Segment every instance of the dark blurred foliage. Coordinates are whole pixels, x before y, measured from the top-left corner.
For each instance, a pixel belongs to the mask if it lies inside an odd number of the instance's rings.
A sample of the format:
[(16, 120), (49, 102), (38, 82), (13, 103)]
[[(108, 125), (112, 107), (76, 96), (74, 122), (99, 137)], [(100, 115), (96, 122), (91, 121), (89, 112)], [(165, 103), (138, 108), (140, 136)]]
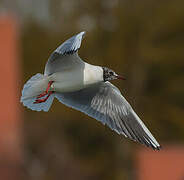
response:
[[(79, 52), (80, 56), (89, 63), (101, 65), (109, 67), (126, 77), (128, 81), (114, 81), (113, 83), (118, 86), (121, 91), (145, 123), (161, 144), (168, 143), (182, 143), (184, 139), (184, 66), (184, 1), (174, 0), (176, 1), (166, 0), (159, 1), (155, 0), (143, 0), (139, 1), (131, 0), (101, 1), (97, 0), (91, 1), (68, 1), (50, 0), (49, 11), (51, 16), (51, 20), (46, 26), (32, 18), (24, 22), (21, 31), (22, 59), (24, 77), (22, 84), (31, 77), (35, 73), (44, 71), (44, 66), (50, 54), (58, 45), (71, 36), (81, 31), (86, 30), (87, 32)], [(25, 173), (26, 179), (36, 179), (51, 180), (56, 179), (105, 180), (136, 179), (136, 174), (134, 157), (137, 149), (140, 145), (121, 137), (95, 120), (79, 112), (58, 103), (56, 99), (49, 112), (35, 112), (25, 109), (24, 117), (25, 151)]]

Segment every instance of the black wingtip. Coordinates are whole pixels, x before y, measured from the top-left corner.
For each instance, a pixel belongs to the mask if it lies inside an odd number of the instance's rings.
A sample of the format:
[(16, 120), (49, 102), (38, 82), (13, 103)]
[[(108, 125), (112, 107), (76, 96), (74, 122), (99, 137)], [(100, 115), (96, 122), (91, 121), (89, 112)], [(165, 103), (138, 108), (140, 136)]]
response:
[(157, 150), (161, 150), (162, 148), (162, 146), (158, 146), (157, 149)]
[(153, 150), (158, 151), (160, 151), (162, 148), (162, 146), (156, 146), (158, 147), (152, 146)]

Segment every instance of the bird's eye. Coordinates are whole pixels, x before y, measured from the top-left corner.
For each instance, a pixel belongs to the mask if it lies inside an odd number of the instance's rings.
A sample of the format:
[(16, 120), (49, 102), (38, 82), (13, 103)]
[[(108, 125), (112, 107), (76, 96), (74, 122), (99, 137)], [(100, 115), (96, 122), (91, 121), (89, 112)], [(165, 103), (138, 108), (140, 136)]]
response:
[(115, 74), (111, 71), (108, 73), (111, 75)]

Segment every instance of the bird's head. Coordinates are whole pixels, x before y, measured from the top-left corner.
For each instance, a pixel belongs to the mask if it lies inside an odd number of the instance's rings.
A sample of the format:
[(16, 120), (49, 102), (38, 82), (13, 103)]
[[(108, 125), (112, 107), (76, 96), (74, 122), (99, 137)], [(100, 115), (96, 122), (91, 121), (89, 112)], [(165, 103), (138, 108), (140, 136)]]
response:
[(106, 67), (103, 67), (103, 76), (104, 82), (113, 80), (118, 79), (126, 80), (125, 79), (125, 78), (120, 75), (117, 74), (112, 70)]

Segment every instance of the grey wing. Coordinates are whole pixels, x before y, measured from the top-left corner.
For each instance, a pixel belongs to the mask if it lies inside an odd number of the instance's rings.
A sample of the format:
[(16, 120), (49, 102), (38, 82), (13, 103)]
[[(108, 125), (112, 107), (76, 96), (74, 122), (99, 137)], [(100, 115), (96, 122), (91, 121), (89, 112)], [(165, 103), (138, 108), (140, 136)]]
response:
[(82, 39), (85, 32), (80, 32), (80, 33), (74, 36), (67, 40), (58, 47), (50, 56), (46, 64), (44, 73), (45, 75), (49, 75), (55, 72), (60, 71), (67, 68), (71, 66), (77, 66), (83, 64), (83, 62), (78, 55), (78, 53), (77, 52), (81, 45)]
[(74, 36), (67, 40), (62, 44), (55, 50), (56, 53), (64, 55), (65, 54), (71, 54), (75, 52), (80, 48), (83, 35), (86, 33), (84, 32), (80, 32), (80, 33)]
[(104, 124), (107, 124), (108, 126), (119, 134), (123, 134), (126, 137), (128, 137), (133, 140), (141, 143), (149, 147), (159, 150), (160, 146), (149, 130), (146, 127), (123, 96), (121, 94), (119, 90), (115, 86), (108, 82), (104, 83), (100, 83), (89, 88), (83, 89), (79, 91), (75, 92), (65, 93), (56, 93), (55, 97), (62, 103), (68, 106), (78, 110), (100, 121)]

